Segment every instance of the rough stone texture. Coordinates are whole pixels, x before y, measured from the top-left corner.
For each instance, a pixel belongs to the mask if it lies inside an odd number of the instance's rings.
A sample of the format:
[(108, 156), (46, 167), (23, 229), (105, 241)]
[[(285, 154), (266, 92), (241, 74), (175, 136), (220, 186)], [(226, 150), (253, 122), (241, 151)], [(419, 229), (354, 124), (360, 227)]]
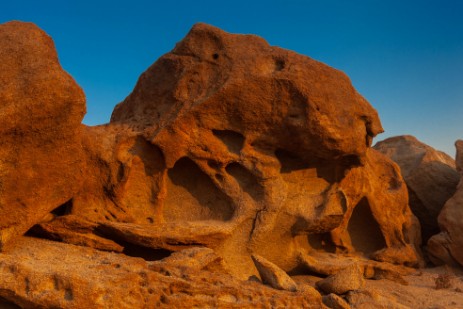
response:
[(429, 239), (427, 249), (430, 258), (433, 263), (437, 265), (443, 264), (452, 265), (458, 265), (463, 266), (463, 180), (463, 174), (462, 170), (463, 162), (463, 141), (460, 140), (456, 142), (457, 154), (457, 166), (461, 174), (461, 178), (455, 193), (447, 202), (438, 217), (438, 221), (441, 232)]
[(23, 308), (187, 308), (323, 308), (320, 298), (308, 293), (280, 291), (265, 286), (257, 282), (241, 281), (220, 270), (220, 259), (211, 252), (197, 249), (178, 254), (161, 261), (148, 262), (140, 258), (128, 257), (122, 254), (103, 252), (92, 249), (43, 240), (22, 238), (14, 248), (7, 253), (0, 253), (0, 271), (2, 275), (0, 282), (0, 297)]
[[(70, 308), (105, 307), (124, 308), (163, 307), (308, 307), (323, 308), (320, 295), (311, 286), (304, 286), (296, 292), (278, 291), (247, 280), (259, 275), (251, 256), (261, 256), (286, 273), (308, 264), (299, 258), (300, 252), (346, 252), (397, 264), (417, 265), (421, 259), (416, 249), (420, 242), (419, 224), (408, 207), (408, 194), (398, 167), (387, 157), (370, 148), (372, 138), (382, 130), (376, 111), (355, 90), (345, 74), (307, 57), (269, 45), (263, 39), (250, 35), (234, 35), (200, 23), (169, 53), (162, 57), (141, 76), (132, 94), (115, 108), (110, 124), (94, 127), (80, 125), (85, 109), (83, 92), (60, 67), (50, 38), (31, 24), (11, 23), (0, 26), (0, 80), (0, 116), (0, 250), (11, 237), (24, 233), (35, 224), (28, 234), (69, 243), (65, 244), (21, 238), (16, 245), (0, 254), (0, 303), (12, 302), (25, 308), (48, 307)], [(366, 272), (374, 278), (380, 266), (355, 266), (358, 270), (357, 279), (361, 282)], [(349, 266), (332, 275), (336, 278), (353, 274)]]
[(455, 168), (455, 162), (450, 156), (427, 145), (419, 141), (414, 136), (396, 136), (377, 143), (374, 148), (386, 155), (399, 165), (409, 191), (410, 207), (421, 223), (423, 240), (425, 242), (433, 235), (439, 232), (437, 218), (445, 203), (454, 193), (459, 180), (459, 176)]
[(363, 290), (352, 291), (347, 294), (346, 297), (348, 301), (352, 308), (365, 309), (411, 309), (410, 307), (403, 305), (399, 303), (394, 299), (389, 297), (385, 297), (376, 291), (372, 289), (361, 289)]
[(324, 291), (326, 293), (332, 293), (340, 295), (350, 291), (356, 290), (361, 288), (365, 284), (363, 274), (363, 270), (357, 263), (349, 265), (349, 266), (322, 280), (317, 283), (317, 287)]
[(351, 308), (349, 304), (341, 297), (335, 294), (332, 294), (332, 293), (322, 297), (322, 300), (325, 305), (330, 308), (335, 309), (349, 309)]
[[(119, 221), (138, 224), (145, 229), (154, 224), (157, 230), (172, 230), (172, 225), (209, 225), (208, 231), (221, 241), (208, 244), (201, 240), (201, 244), (214, 247), (226, 260), (229, 270), (244, 278), (256, 273), (249, 253), (258, 254), (274, 262), (285, 271), (297, 266), (298, 249), (318, 246), (316, 237), (341, 226), (330, 242), (344, 250), (361, 251), (378, 259), (399, 263), (417, 264), (417, 255), (410, 243), (420, 242), (416, 234), (416, 223), (407, 205), (407, 194), (397, 168), (388, 159), (369, 149), (373, 137), (382, 130), (376, 111), (358, 94), (344, 74), (307, 57), (269, 45), (263, 39), (250, 35), (232, 35), (205, 24), (197, 24), (173, 51), (162, 57), (141, 76), (132, 94), (114, 109), (110, 125), (88, 129), (84, 144), (91, 156), (90, 174), (81, 194), (74, 199), (73, 213), (98, 221)], [(125, 232), (124, 241), (139, 242), (140, 237)], [(362, 229), (375, 230), (371, 239), (364, 239)], [(160, 247), (166, 242), (152, 241), (144, 245)], [(158, 238), (159, 233), (143, 232), (144, 237)], [(382, 182), (392, 183), (390, 187), (383, 189)], [(170, 244), (163, 248), (176, 251)], [(356, 224), (349, 225), (351, 215)], [(315, 235), (311, 241), (306, 235)], [(388, 207), (389, 212), (379, 211)]]
[(408, 285), (407, 281), (402, 276), (409, 275), (415, 271), (414, 269), (403, 266), (369, 260), (355, 255), (345, 255), (320, 252), (312, 252), (311, 254), (301, 253), (299, 257), (301, 264), (309, 273), (327, 276), (333, 275), (353, 265), (358, 265), (364, 278), (378, 280), (385, 279), (393, 281), (403, 285)]
[(24, 233), (51, 211), (71, 199), (80, 187), (82, 178), (81, 168), (83, 159), (80, 144), (80, 124), (85, 113), (85, 97), (83, 92), (70, 75), (61, 68), (52, 39), (36, 26), (30, 23), (9, 22), (0, 25), (0, 195), (0, 250), (13, 238)]
[(255, 265), (263, 282), (267, 284), (276, 289), (282, 290), (293, 291), (293, 292), (297, 290), (297, 286), (295, 282), (282, 270), (279, 267), (262, 257), (257, 255), (252, 255), (252, 258)]

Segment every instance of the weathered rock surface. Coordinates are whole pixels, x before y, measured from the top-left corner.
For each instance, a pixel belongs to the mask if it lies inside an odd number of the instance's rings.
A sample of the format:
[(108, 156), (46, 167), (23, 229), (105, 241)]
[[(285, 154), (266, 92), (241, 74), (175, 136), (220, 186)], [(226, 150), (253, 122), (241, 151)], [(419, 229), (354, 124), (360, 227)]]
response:
[(279, 267), (260, 256), (256, 255), (252, 255), (252, 258), (255, 265), (263, 282), (266, 283), (275, 289), (291, 291), (296, 291), (297, 287), (296, 283), (282, 270)]
[(311, 294), (275, 290), (256, 282), (240, 281), (222, 271), (215, 271), (212, 265), (221, 266), (217, 264), (220, 259), (211, 252), (198, 249), (178, 254), (161, 261), (148, 262), (140, 258), (128, 257), (122, 254), (103, 252), (92, 249), (43, 240), (22, 238), (14, 248), (7, 253), (0, 253), (0, 271), (2, 275), (0, 282), (0, 297), (24, 308), (192, 308), (196, 307), (229, 308), (272, 308), (276, 307), (323, 308), (320, 297), (316, 298)]
[(463, 266), (463, 180), (463, 174), (462, 170), (463, 164), (463, 141), (460, 140), (456, 142), (457, 154), (457, 166), (461, 174), (461, 178), (455, 193), (447, 202), (438, 217), (438, 221), (441, 232), (429, 239), (427, 249), (431, 261), (437, 265), (443, 264)]
[(351, 308), (349, 304), (342, 298), (339, 296), (335, 294), (331, 293), (322, 297), (322, 300), (324, 304), (328, 307), (332, 309), (349, 309)]
[[(125, 126), (138, 133), (134, 144), (117, 147), (118, 162), (124, 162), (120, 168), (112, 168), (110, 179), (122, 179), (111, 188), (113, 203), (126, 214), (133, 212), (130, 206), (120, 198), (125, 195), (127, 202), (147, 195), (143, 209), (151, 215), (134, 216), (126, 222), (149, 221), (158, 226), (167, 226), (173, 222), (205, 221), (220, 232), (222, 223), (231, 233), (215, 248), (229, 263), (231, 272), (236, 265), (240, 274), (256, 274), (249, 253), (259, 254), (287, 271), (297, 266), (298, 249), (316, 247), (317, 237), (309, 241), (306, 235), (322, 235), (340, 227), (330, 242), (343, 250), (362, 251), (378, 259), (399, 263), (417, 263), (417, 254), (409, 244), (420, 241), (414, 236), (416, 224), (407, 204), (407, 193), (398, 170), (390, 160), (369, 149), (373, 137), (382, 130), (376, 111), (358, 94), (344, 74), (307, 57), (269, 45), (263, 39), (250, 35), (232, 35), (205, 24), (197, 24), (172, 52), (163, 56), (141, 76), (132, 94), (114, 109), (110, 125), (102, 130)], [(136, 189), (131, 183), (142, 183), (149, 191)], [(107, 155), (105, 161), (112, 165), (116, 161)], [(121, 220), (114, 211), (109, 220)], [(390, 183), (389, 187), (383, 188), (382, 182)], [(352, 215), (356, 223), (349, 225)], [(107, 205), (92, 212), (101, 212)], [(390, 211), (382, 211), (386, 206)]]
[(352, 264), (347, 267), (324, 279), (318, 282), (317, 283), (317, 287), (324, 291), (326, 294), (333, 293), (339, 295), (344, 294), (350, 291), (358, 290), (365, 284), (363, 275), (363, 271), (358, 264)]
[[(355, 90), (345, 74), (307, 57), (269, 45), (257, 36), (229, 34), (208, 25), (199, 24), (169, 53), (162, 57), (141, 76), (132, 94), (115, 108), (110, 124), (94, 127), (80, 125), (85, 108), (83, 92), (59, 66), (51, 40), (34, 26), (20, 23), (0, 25), (0, 42), (1, 70), (0, 100), (7, 102), (1, 107), (0, 152), (0, 246), (35, 225), (29, 234), (68, 243), (64, 244), (22, 237), (15, 246), (0, 254), (0, 302), (11, 302), (23, 307), (101, 308), (186, 307), (323, 307), (320, 294), (308, 285), (295, 291), (290, 278), (282, 275), (304, 265), (328, 272), (326, 265), (306, 263), (299, 258), (301, 251), (313, 257), (318, 252), (344, 252), (395, 264), (418, 265), (420, 258), (417, 249), (420, 243), (419, 224), (408, 206), (408, 194), (398, 166), (384, 155), (370, 148), (372, 138), (382, 130), (376, 111)], [(356, 263), (332, 272), (332, 291), (342, 293), (360, 287), (366, 275), (382, 280), (380, 264)], [(268, 273), (284, 278), (282, 287), (295, 292), (271, 290), (258, 282), (242, 281), (259, 276), (268, 282)], [(251, 257), (261, 256), (258, 271)], [(349, 287), (342, 285), (354, 278)]]
[(399, 165), (409, 191), (409, 203), (413, 212), (418, 218), (421, 224), (423, 241), (425, 242), (433, 235), (439, 232), (437, 218), (445, 203), (454, 193), (459, 180), (459, 175), (455, 168), (455, 162), (450, 156), (427, 145), (419, 141), (414, 136), (396, 136), (377, 143), (374, 148), (386, 155)]
[(51, 211), (71, 199), (80, 188), (82, 180), (82, 166), (83, 156), (80, 144), (80, 125), (85, 113), (85, 97), (83, 92), (70, 75), (61, 68), (52, 39), (36, 26), (30, 23), (9, 22), (0, 25), (0, 196), (0, 250), (11, 239), (24, 233)]

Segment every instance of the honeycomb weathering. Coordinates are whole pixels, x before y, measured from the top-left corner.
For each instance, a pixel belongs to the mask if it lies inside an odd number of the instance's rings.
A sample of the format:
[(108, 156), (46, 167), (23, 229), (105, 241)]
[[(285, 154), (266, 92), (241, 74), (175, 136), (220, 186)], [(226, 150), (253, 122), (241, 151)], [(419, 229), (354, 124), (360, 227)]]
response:
[[(142, 74), (132, 93), (114, 109), (110, 124), (90, 128), (80, 124), (85, 106), (81, 90), (59, 66), (51, 48), (49, 58), (42, 56), (43, 33), (31, 25), (14, 23), (0, 26), (0, 37), (10, 33), (18, 46), (30, 39), (20, 35), (20, 31), (32, 31), (38, 38), (36, 48), (18, 48), (15, 53), (27, 67), (31, 53), (44, 58), (53, 70), (32, 71), (20, 82), (36, 84), (44, 75), (54, 73), (64, 85), (52, 82), (46, 85), (60, 95), (44, 101), (41, 93), (12, 92), (6, 87), (0, 88), (0, 98), (9, 97), (22, 102), (45, 102), (51, 123), (38, 125), (30, 130), (22, 125), (29, 117), (22, 108), (3, 104), (22, 124), (1, 135), (0, 160), (0, 244), (2, 249), (33, 226), (30, 234), (73, 244), (156, 260), (172, 254), (169, 264), (185, 258), (192, 265), (216, 265), (223, 258), (223, 271), (241, 279), (263, 276), (266, 271), (265, 266), (293, 273), (308, 263), (307, 258), (324, 252), (364, 254), (368, 258), (399, 264), (416, 265), (421, 261), (415, 247), (419, 245), (419, 225), (409, 208), (407, 189), (396, 164), (370, 147), (372, 138), (382, 131), (377, 113), (353, 87), (345, 74), (326, 65), (290, 51), (270, 46), (261, 38), (250, 35), (234, 35), (204, 24), (197, 24), (171, 52), (163, 56)], [(22, 78), (11, 74), (13, 70), (8, 66), (0, 72), (1, 79)], [(146, 273), (126, 274), (123, 267), (119, 274), (145, 280)], [(11, 58), (11, 50), (0, 44), (0, 55)], [(192, 263), (184, 254), (205, 254)], [(150, 272), (159, 265), (150, 261), (148, 274), (158, 278)], [(64, 247), (51, 245), (50, 249), (60, 253)], [(95, 257), (116, 260), (112, 257), (95, 253)], [(68, 113), (62, 113), (62, 104), (67, 106)], [(136, 269), (145, 269), (140, 260)], [(254, 293), (251, 283), (245, 290)], [(7, 122), (4, 130), (15, 124)], [(52, 124), (56, 130), (46, 131)], [(26, 149), (35, 149), (28, 155)]]

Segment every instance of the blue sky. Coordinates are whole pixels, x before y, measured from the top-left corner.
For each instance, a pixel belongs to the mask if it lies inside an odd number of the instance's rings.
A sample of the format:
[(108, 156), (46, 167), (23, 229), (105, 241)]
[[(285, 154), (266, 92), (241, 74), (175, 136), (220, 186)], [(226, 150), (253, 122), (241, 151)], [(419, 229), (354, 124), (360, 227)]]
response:
[(267, 1), (131, 1), (46, 1), (2, 1), (0, 8), (0, 23), (12, 20), (32, 21), (53, 37), (63, 66), (83, 88), (87, 97), (87, 114), (83, 123), (94, 125), (108, 122), (114, 106), (131, 92), (140, 74), (150, 66), (158, 57), (172, 49), (176, 43), (184, 37), (194, 23), (205, 22), (235, 33), (251, 33), (264, 37), (270, 44), (290, 49), (318, 60), (347, 73), (358, 90), (378, 111), (386, 132), (378, 137), (376, 141), (395, 135), (411, 134), (424, 142), (453, 156), (455, 152), (453, 144), (456, 139), (463, 139), (463, 1), (438, 0), (407, 1), (385, 0)]

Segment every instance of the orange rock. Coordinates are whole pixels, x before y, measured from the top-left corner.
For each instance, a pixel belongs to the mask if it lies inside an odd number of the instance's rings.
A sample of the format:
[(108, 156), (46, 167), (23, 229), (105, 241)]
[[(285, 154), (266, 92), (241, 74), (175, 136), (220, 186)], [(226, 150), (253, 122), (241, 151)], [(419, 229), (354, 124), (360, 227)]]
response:
[(459, 140), (455, 143), (457, 149), (456, 160), (458, 169), (462, 177), (461, 178), (455, 193), (446, 203), (438, 217), (438, 221), (441, 233), (435, 235), (429, 239), (427, 249), (430, 258), (433, 263), (437, 265), (444, 264), (455, 266), (459, 265), (463, 267), (463, 235), (462, 231), (463, 227), (463, 174), (462, 170), (463, 162), (463, 141)]
[(0, 90), (0, 215), (0, 250), (13, 238), (24, 233), (51, 211), (71, 199), (80, 188), (82, 179), (82, 164), (83, 158), (80, 143), (80, 124), (85, 113), (85, 96), (81, 89), (69, 75), (60, 66), (53, 42), (48, 35), (31, 23), (11, 22), (0, 25), (0, 79), (1, 83)]
[(427, 145), (422, 143), (412, 136), (396, 136), (377, 143), (374, 148), (386, 155), (399, 165), (407, 186), (409, 192), (410, 200), (409, 204), (413, 212), (418, 218), (421, 224), (423, 239), (424, 243), (433, 235), (439, 232), (439, 228), (437, 222), (437, 218), (445, 203), (455, 192), (460, 177), (458, 173), (455, 169), (455, 162), (450, 156)]

